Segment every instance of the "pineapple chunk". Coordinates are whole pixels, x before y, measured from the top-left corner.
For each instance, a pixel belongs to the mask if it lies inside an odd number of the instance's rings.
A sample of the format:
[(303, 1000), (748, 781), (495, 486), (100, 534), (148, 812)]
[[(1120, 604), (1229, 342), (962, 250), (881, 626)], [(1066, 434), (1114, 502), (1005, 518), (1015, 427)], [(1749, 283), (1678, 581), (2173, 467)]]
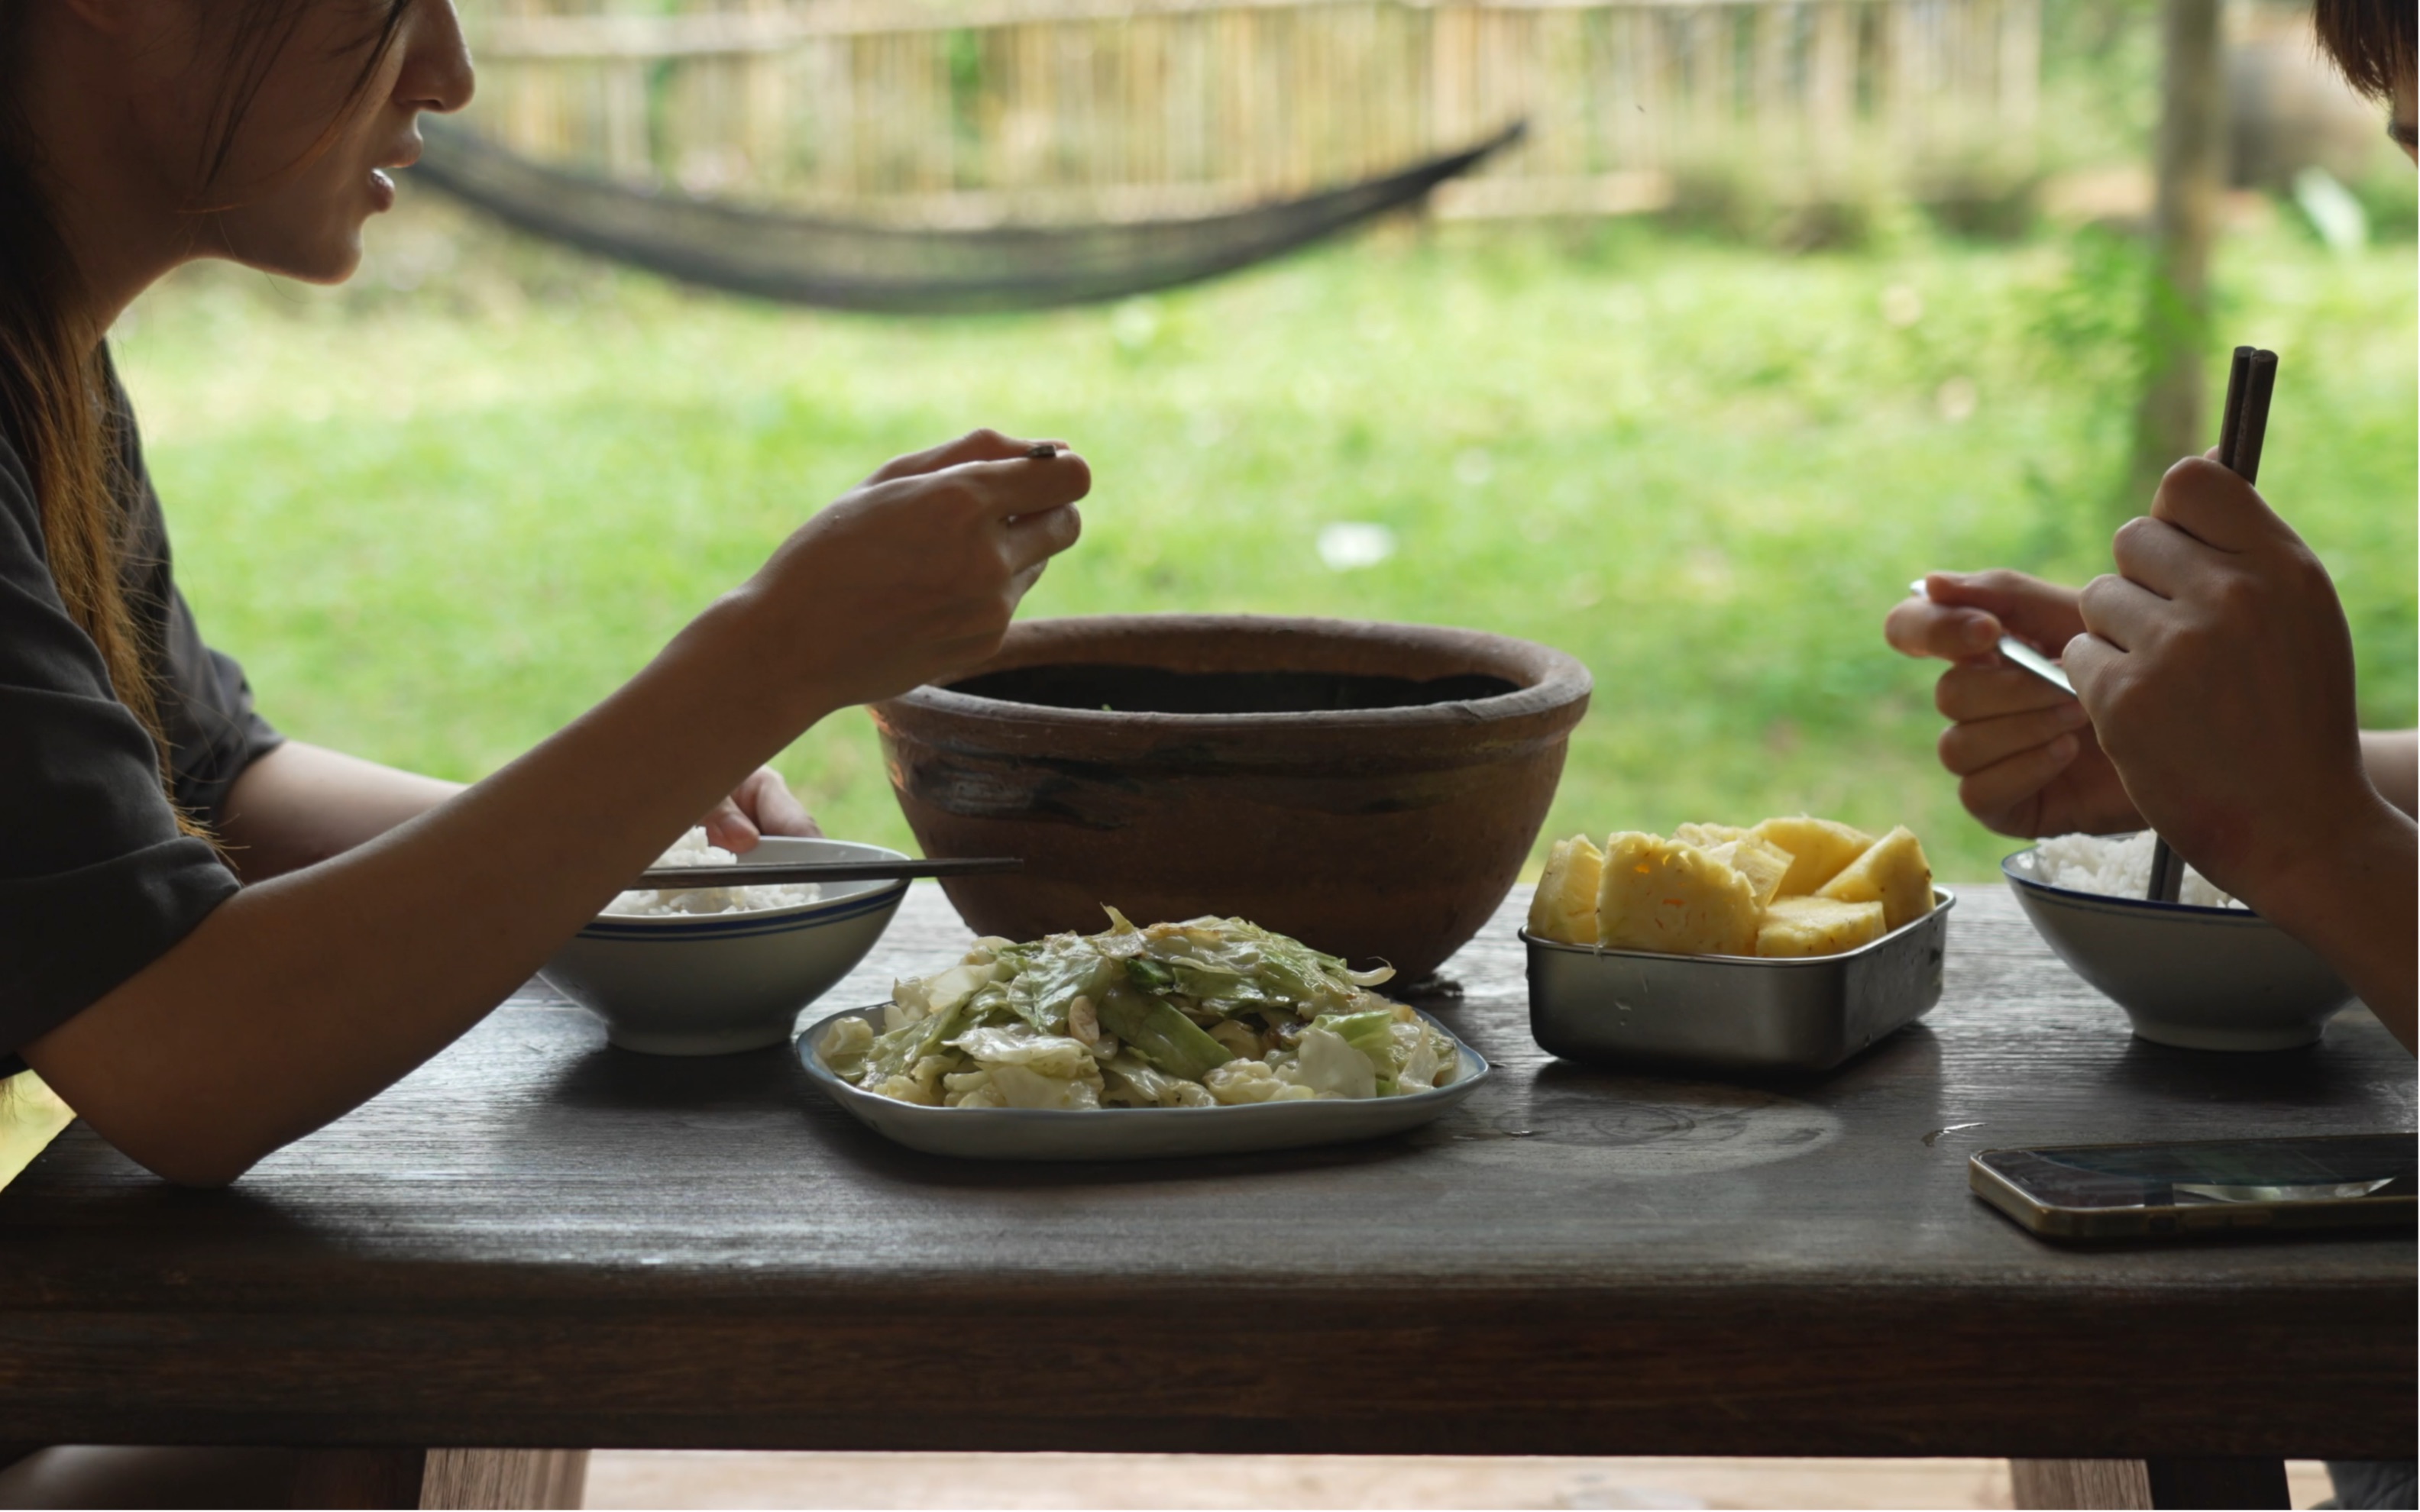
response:
[(1554, 842), (1530, 908), (1527, 929), (1533, 937), (1576, 945), (1594, 945), (1598, 939), (1597, 906), (1604, 856), (1585, 835)]
[(1797, 896), (1777, 898), (1765, 910), (1758, 928), (1755, 954), (1764, 957), (1799, 957), (1831, 955), (1853, 949), (1880, 938), (1885, 932), (1885, 905), (1877, 902), (1850, 903), (1823, 897)]
[(1770, 818), (1754, 826), (1748, 833), (1788, 853), (1792, 862), (1776, 891), (1780, 897), (1815, 893), (1874, 843), (1874, 838), (1845, 824), (1801, 815)]
[(1739, 826), (1715, 824), (1685, 823), (1676, 827), (1673, 839), (1710, 851), (1723, 844), (1738, 840), (1749, 832)]
[(1714, 860), (1696, 846), (1637, 832), (1617, 832), (1608, 839), (1605, 851), (1597, 910), (1600, 943), (1606, 947), (1683, 954), (1749, 954), (1754, 946), (1759, 914), (1751, 883), (1731, 867)]
[(1931, 873), (1916, 837), (1902, 825), (1874, 843), (1817, 891), (1818, 896), (1848, 902), (1880, 902), (1885, 911), (1886, 930), (1895, 930), (1930, 913), (1933, 906)]
[(1742, 832), (1737, 838), (1706, 850), (1709, 856), (1730, 866), (1750, 882), (1756, 905), (1761, 909), (1771, 903), (1794, 857), (1777, 846)]

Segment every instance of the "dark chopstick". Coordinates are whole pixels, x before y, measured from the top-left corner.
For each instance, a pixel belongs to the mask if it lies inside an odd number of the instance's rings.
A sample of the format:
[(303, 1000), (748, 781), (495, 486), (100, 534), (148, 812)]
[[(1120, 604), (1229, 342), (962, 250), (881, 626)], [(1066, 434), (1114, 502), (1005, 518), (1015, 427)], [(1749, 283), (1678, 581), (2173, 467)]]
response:
[(683, 890), (766, 885), (987, 875), (1020, 872), (1025, 862), (1019, 857), (954, 858), (756, 864), (652, 868), (643, 872), (626, 890)]
[(2251, 357), (2248, 388), (2241, 419), (2238, 445), (2226, 464), (2249, 484), (2257, 483), (2266, 427), (2276, 378), (2278, 359), (2274, 351), (2257, 350)]
[[(2265, 431), (2274, 388), (2278, 361), (2274, 351), (2238, 346), (2232, 354), (2219, 449), (2219, 461), (2250, 484), (2256, 483), (2265, 438)], [(2180, 902), (2184, 864), (2163, 837), (2155, 836), (2149, 900), (2169, 903)]]
[(2165, 840), (2155, 835), (2149, 887), (2148, 900), (2173, 903), (2180, 902), (2184, 863)]
[(2235, 470), (2235, 459), (2240, 448), (2244, 402), (2255, 347), (2239, 345), (2232, 353), (2228, 379), (2222, 415), (2222, 426), (2217, 459), (2231, 470)]

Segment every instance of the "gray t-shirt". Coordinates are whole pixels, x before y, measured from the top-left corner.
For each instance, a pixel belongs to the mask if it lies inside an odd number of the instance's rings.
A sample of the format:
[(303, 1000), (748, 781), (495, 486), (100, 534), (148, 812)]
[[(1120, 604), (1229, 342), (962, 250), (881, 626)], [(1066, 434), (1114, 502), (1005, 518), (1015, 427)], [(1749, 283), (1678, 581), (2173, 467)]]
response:
[[(137, 720), (116, 697), (100, 649), (68, 614), (48, 566), (31, 474), (6, 427), (0, 424), (0, 1076), (23, 1069), (15, 1050), (80, 1011), (173, 947), (240, 884), (207, 841), (180, 834), (160, 778), (156, 748)], [(167, 737), (177, 801), (198, 817), (214, 822), (236, 778), (281, 739), (257, 715), (241, 668), (207, 646), (173, 579), (167, 532), (122, 392), (117, 390), (129, 530), (124, 577), (138, 627), (158, 653), (158, 710)]]

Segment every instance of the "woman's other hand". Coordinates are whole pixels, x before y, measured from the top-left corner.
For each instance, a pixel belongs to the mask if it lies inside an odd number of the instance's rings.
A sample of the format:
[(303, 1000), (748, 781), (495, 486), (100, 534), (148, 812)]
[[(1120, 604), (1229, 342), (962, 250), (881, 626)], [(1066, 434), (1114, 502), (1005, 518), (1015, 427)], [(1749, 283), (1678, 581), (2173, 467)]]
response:
[(2171, 468), (2160, 485), (2150, 514), (2119, 529), (2113, 548), (2118, 574), (2095, 579), (2079, 598), (2085, 632), (2066, 647), (2065, 663), (2098, 732), (2145, 818), (2219, 886), (2251, 901), (2304, 856), (2328, 854), (2377, 821), (2385, 806), (2365, 771), (2357, 719), (2352, 647), (2347, 622), (2325, 567), (2249, 484), (2215, 461), (2191, 457)]
[(752, 850), (764, 836), (821, 837), (824, 831), (778, 774), (769, 766), (757, 769), (701, 820), (709, 843), (739, 855)]
[(1074, 503), (1090, 490), (1090, 471), (1079, 455), (1063, 449), (1036, 458), (1033, 443), (982, 429), (931, 451), (896, 459), (818, 514), (792, 535), (737, 594), (753, 623), (768, 694), (799, 700), (794, 730), (833, 708), (885, 699), (981, 661), (997, 650), (1018, 603), (1052, 556), (1077, 542), (1081, 521)]
[(1939, 760), (1960, 781), (1961, 801), (1977, 819), (1996, 832), (2022, 837), (2075, 832), (2104, 833), (2139, 827), (2141, 822), (2079, 701), (2001, 656), (1996, 642), (2008, 633), (2052, 656), (2084, 629), (2075, 591), (2015, 572), (1997, 569), (1974, 573), (1934, 572), (1925, 579), (1926, 595), (1902, 600), (1886, 616), (1885, 636), (1891, 645), (1906, 655), (1951, 661), (1935, 687), (1936, 707), (1953, 722), (1939, 740)]

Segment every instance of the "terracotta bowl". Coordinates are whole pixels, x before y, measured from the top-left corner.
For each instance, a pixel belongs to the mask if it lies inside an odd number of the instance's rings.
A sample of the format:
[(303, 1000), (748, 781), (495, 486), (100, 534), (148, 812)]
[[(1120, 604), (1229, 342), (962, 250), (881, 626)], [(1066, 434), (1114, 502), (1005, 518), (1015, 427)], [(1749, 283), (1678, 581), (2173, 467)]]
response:
[(997, 656), (947, 687), (924, 687), (874, 708), (892, 783), (927, 856), (1023, 856), (1022, 874), (947, 881), (947, 894), (971, 929), (1017, 939), (1106, 927), (1105, 903), (1141, 923), (1209, 914), (1244, 917), (1363, 965), (1384, 959), (1405, 983), (1425, 979), (1484, 924), (1511, 888), (1549, 809), (1574, 727), (1589, 704), (1590, 676), (1575, 658), (1538, 644), (1467, 630), (1313, 619), (1158, 615), (1032, 621), (1015, 625)]

